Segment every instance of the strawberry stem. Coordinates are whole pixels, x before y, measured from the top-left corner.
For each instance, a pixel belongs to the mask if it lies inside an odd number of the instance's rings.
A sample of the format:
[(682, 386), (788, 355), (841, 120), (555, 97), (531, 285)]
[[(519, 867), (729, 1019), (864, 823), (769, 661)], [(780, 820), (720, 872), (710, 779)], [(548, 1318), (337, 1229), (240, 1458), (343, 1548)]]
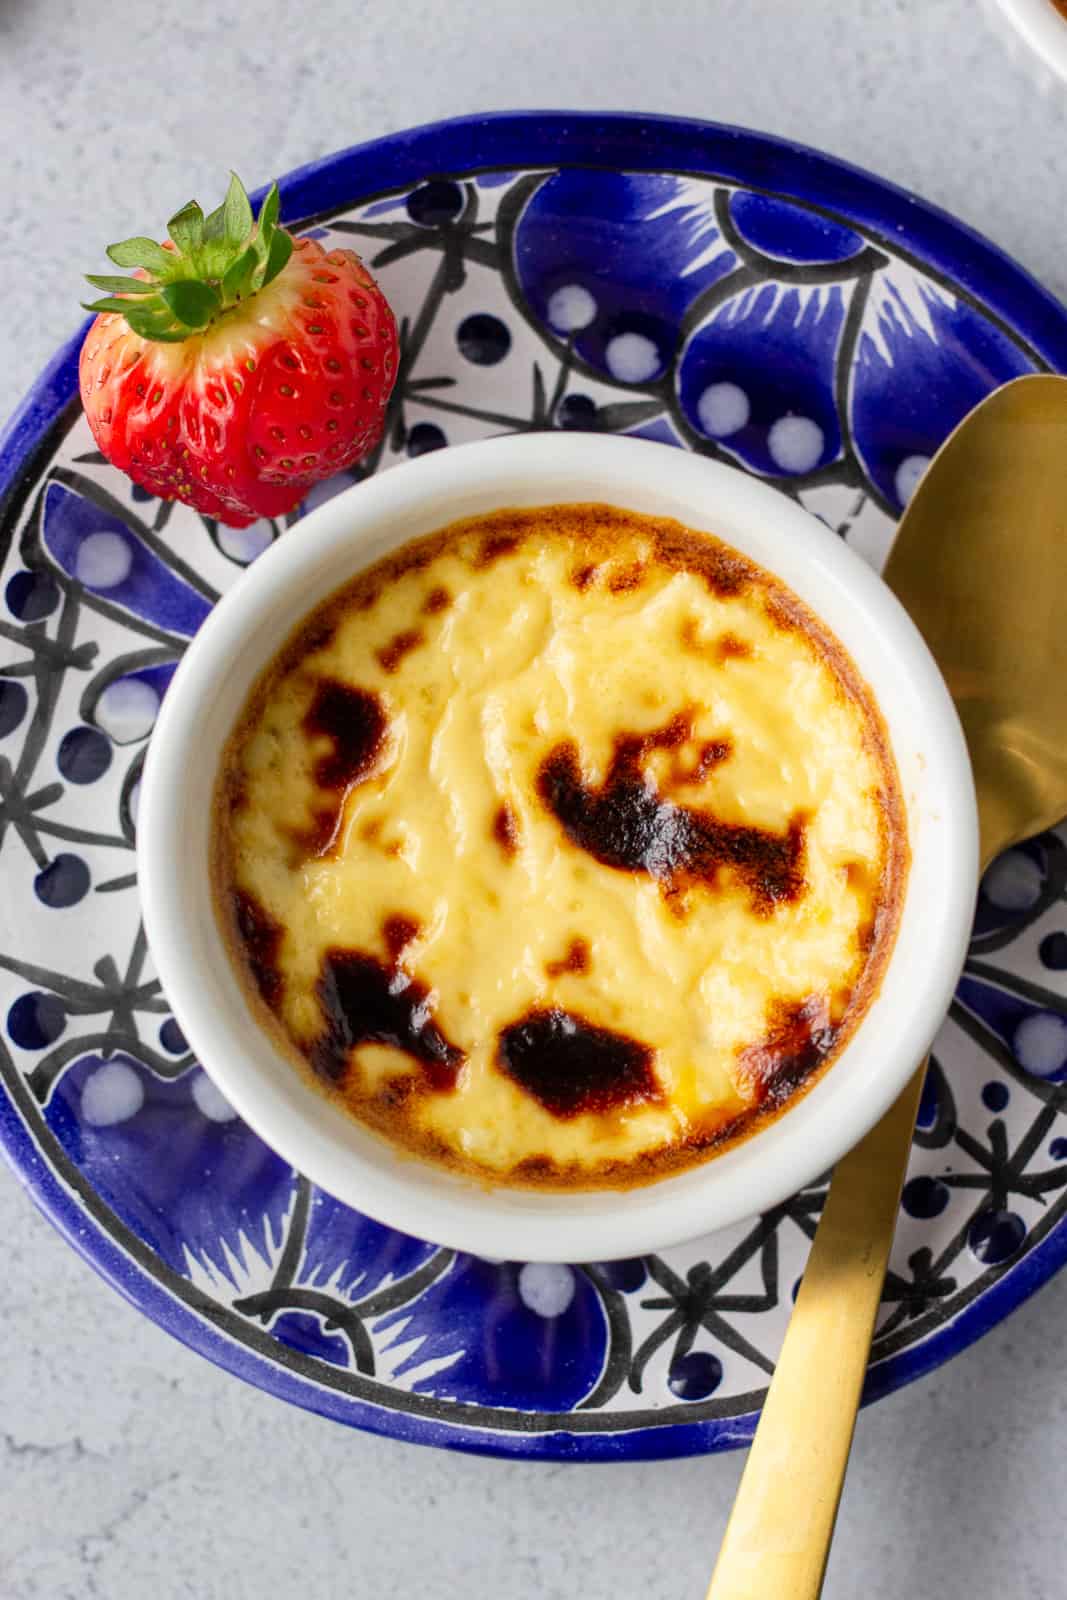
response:
[(109, 246), (106, 253), (116, 266), (135, 269), (137, 276), (86, 275), (92, 287), (104, 291), (103, 297), (83, 305), (88, 311), (122, 313), (132, 330), (150, 341), (177, 342), (203, 330), (237, 304), (248, 299), (276, 278), (289, 261), (293, 246), (292, 236), (279, 225), (280, 198), (276, 182), (271, 186), (255, 219), (245, 188), (233, 172), (224, 202), (206, 217), (196, 200), (186, 203), (168, 222), (169, 247), (141, 235)]

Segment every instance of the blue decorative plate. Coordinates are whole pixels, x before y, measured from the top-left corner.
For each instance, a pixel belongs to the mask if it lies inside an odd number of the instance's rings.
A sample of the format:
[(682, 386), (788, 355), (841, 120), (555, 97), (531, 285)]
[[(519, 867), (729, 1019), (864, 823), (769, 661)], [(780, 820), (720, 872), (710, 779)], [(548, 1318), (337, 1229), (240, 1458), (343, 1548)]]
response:
[[(236, 1374), (327, 1416), (402, 1438), (516, 1455), (608, 1460), (717, 1450), (750, 1437), (824, 1195), (818, 1186), (749, 1224), (656, 1257), (606, 1265), (536, 1266), (475, 1260), (390, 1232), (311, 1187), (242, 1126), (192, 1058), (154, 978), (140, 923), (133, 850), (144, 747), (180, 653), (217, 596), (284, 528), (266, 521), (238, 533), (146, 497), (96, 455), (76, 399), (77, 338), (48, 367), (6, 434), (0, 464), (0, 1128), (7, 1154), (46, 1214), (82, 1254), (156, 1322)], [(379, 275), (403, 326), (403, 360), (386, 443), (366, 472), (466, 439), (509, 430), (565, 428), (640, 434), (725, 459), (774, 481), (877, 564), (926, 461), (956, 422), (993, 387), (1023, 372), (1067, 368), (1067, 314), (1006, 258), (950, 219), (869, 176), (804, 150), (733, 129), (649, 118), (503, 114), (404, 133), (300, 171), (281, 184), (286, 221), (362, 251)], [(1063, 1262), (1067, 1248), (1067, 835), (1057, 831), (1007, 853), (985, 877), (970, 959), (928, 1077), (866, 1394), (873, 1399), (946, 1359), (988, 1329)]]

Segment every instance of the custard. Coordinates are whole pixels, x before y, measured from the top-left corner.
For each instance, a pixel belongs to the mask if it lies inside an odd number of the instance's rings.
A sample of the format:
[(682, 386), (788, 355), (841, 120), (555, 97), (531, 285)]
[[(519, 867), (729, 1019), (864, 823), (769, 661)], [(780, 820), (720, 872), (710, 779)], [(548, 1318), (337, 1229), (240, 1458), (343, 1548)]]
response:
[(213, 860), (218, 918), (255, 1012), (300, 1069), (357, 1117), (411, 1152), (493, 1181), (569, 1188), (625, 1187), (702, 1160), (747, 1134), (805, 1090), (840, 1051), (874, 996), (895, 936), (909, 852), (899, 783), (879, 711), (843, 648), (783, 584), (709, 535), (602, 505), (563, 505), (475, 518), (408, 545), (355, 579), (309, 615), (258, 681), (225, 752), (217, 786)]

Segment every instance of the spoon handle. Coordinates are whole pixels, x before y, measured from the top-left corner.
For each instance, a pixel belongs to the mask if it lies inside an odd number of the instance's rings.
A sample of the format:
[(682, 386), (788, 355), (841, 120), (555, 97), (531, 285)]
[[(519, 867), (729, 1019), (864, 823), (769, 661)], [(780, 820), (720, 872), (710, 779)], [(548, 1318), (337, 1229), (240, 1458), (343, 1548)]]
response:
[(819, 1600), (891, 1245), (926, 1064), (861, 1144), (838, 1162), (773, 1378), (741, 1480), (708, 1593), (708, 1600)]

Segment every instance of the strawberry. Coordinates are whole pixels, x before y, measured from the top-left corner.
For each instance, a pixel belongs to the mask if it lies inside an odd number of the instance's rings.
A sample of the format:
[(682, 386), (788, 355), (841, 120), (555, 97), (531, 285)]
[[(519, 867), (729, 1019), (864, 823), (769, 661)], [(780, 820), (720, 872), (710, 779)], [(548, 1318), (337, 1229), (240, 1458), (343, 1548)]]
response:
[(104, 455), (146, 490), (165, 499), (178, 499), (233, 527), (289, 512), (313, 484), (356, 462), (380, 440), (398, 361), (396, 322), (378, 285), (355, 253), (291, 235), (278, 225), (279, 197), (276, 184), (266, 196), (256, 221), (244, 188), (234, 175), (223, 205), (206, 217), (193, 201), (171, 218), (166, 244), (139, 237), (113, 245), (106, 252), (118, 267), (136, 269), (131, 276), (88, 276), (104, 296), (85, 308), (99, 313), (87, 332), (80, 358), (80, 394), (93, 437)]

